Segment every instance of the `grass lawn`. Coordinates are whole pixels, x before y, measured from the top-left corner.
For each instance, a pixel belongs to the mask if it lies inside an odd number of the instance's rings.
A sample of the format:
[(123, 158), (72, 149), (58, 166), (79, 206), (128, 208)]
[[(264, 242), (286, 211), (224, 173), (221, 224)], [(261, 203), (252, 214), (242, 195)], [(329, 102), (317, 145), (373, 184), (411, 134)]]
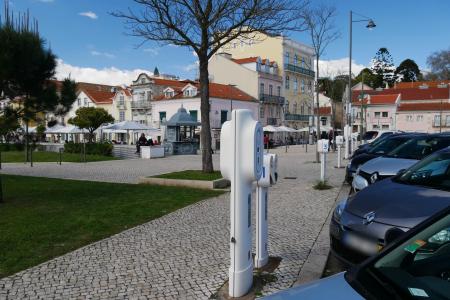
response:
[(18, 176), (2, 175), (4, 196), (5, 202), (0, 204), (0, 278), (12, 274), (106, 237), (122, 231), (126, 229), (162, 216), (168, 213), (201, 200), (221, 194), (223, 192), (216, 191), (164, 186), (120, 184)]
[(186, 171), (182, 171), (152, 176), (150, 177), (173, 179), (197, 180), (210, 181), (222, 178), (220, 171), (215, 171), (212, 173), (204, 173), (200, 170), (184, 170)]
[[(59, 162), (59, 153), (56, 152), (38, 151), (33, 153), (33, 162)], [(7, 151), (2, 153), (2, 162), (8, 163), (17, 162), (25, 162), (25, 152), (21, 151)], [(84, 162), (81, 154), (77, 153), (62, 153), (62, 162)], [(116, 160), (117, 158), (111, 156), (95, 155), (86, 154), (86, 162), (102, 161), (109, 160)]]

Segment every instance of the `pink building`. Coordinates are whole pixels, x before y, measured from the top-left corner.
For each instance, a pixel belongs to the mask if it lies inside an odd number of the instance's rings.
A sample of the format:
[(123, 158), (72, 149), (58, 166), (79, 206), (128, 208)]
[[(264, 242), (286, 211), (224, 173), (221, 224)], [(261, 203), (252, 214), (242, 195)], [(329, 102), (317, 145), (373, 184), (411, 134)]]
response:
[[(400, 94), (396, 94), (375, 95), (365, 94), (363, 101), (354, 101), (352, 105), (352, 115), (354, 116), (353, 131), (356, 132), (360, 130), (362, 118), (363, 126), (366, 131), (373, 130), (392, 130), (396, 129), (396, 113), (400, 100)], [(361, 103), (363, 107), (363, 119), (361, 116)]]

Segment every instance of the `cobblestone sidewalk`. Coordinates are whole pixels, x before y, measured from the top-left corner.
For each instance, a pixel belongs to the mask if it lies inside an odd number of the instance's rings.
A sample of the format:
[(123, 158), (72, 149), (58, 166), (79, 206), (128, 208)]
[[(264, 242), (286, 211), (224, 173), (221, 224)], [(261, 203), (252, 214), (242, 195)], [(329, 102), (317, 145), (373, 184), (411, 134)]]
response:
[[(147, 223), (82, 248), (55, 259), (6, 278), (0, 279), (0, 299), (65, 299), (69, 298), (82, 299), (208, 299), (227, 280), (229, 255), (228, 241), (229, 237), (229, 195), (225, 194), (219, 197), (208, 199)], [(266, 286), (263, 291), (264, 295), (292, 286), (296, 280), (300, 270), (330, 210), (333, 206), (343, 178), (343, 170), (334, 169), (334, 154), (330, 155), (328, 170), (329, 183), (335, 188), (324, 191), (316, 191), (311, 187), (318, 178), (320, 166), (312, 162), (314, 158), (314, 153), (304, 153), (303, 147), (291, 147), (287, 153), (279, 149), (280, 182), (270, 190), (269, 211), (269, 255), (282, 257), (282, 262), (276, 271), (277, 281)], [(285, 179), (285, 177), (296, 177), (296, 179)]]

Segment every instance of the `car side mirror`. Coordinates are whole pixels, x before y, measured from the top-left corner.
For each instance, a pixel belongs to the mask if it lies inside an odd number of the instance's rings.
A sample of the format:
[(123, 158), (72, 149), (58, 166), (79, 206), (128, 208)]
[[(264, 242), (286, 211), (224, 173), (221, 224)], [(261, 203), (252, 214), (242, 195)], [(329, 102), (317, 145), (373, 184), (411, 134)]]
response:
[(385, 234), (385, 245), (389, 245), (405, 233), (404, 231), (396, 227), (394, 227), (387, 230), (387, 232)]
[(397, 172), (397, 176), (399, 176), (403, 175), (406, 171), (406, 169), (402, 169)]

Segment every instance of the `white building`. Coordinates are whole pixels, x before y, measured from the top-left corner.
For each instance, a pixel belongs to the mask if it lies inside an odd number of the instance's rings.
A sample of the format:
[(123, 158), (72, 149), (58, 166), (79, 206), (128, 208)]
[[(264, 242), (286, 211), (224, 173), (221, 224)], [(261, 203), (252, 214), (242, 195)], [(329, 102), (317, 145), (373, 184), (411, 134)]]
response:
[[(253, 117), (257, 120), (259, 103), (255, 98), (232, 86), (214, 83), (210, 83), (210, 120), (212, 140), (212, 146), (214, 150), (219, 148), (220, 134), (221, 127), (223, 123), (231, 118), (231, 111), (234, 109), (250, 109), (253, 113)], [(183, 107), (201, 123), (201, 102), (198, 89), (199, 83), (189, 83), (182, 87), (167, 87), (164, 91), (164, 95), (155, 98), (152, 103), (152, 122), (153, 126), (158, 127), (164, 119), (168, 120), (177, 112), (180, 107)]]

